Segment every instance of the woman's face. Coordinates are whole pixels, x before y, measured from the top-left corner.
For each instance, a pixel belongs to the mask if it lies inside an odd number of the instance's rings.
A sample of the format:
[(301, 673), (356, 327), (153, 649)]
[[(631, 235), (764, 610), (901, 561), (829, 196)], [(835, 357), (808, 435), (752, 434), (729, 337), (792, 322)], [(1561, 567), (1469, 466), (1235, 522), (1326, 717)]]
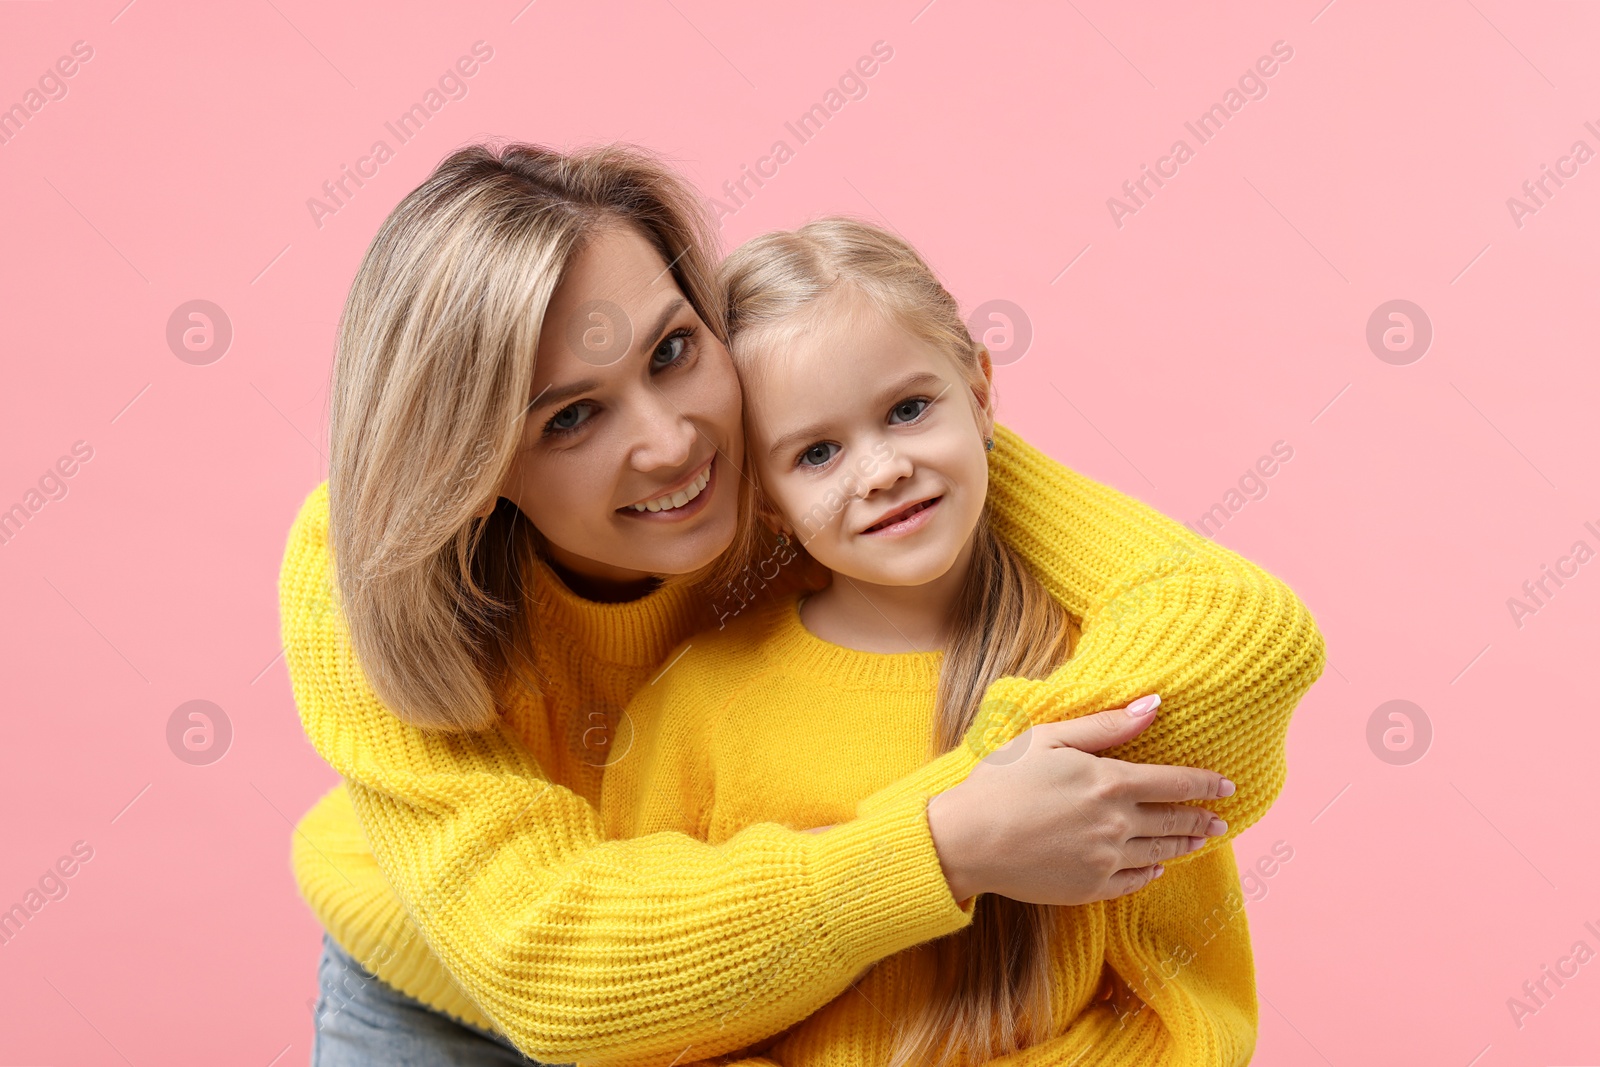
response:
[(736, 529), (743, 449), (740, 387), (728, 353), (687, 301), (658, 251), (632, 226), (613, 224), (600, 229), (571, 262), (548, 307), (536, 353), (535, 373), (519, 451), (499, 495), (511, 499), (547, 540), (553, 562), (592, 583), (624, 585), (654, 576), (690, 573), (712, 562), (731, 542)]

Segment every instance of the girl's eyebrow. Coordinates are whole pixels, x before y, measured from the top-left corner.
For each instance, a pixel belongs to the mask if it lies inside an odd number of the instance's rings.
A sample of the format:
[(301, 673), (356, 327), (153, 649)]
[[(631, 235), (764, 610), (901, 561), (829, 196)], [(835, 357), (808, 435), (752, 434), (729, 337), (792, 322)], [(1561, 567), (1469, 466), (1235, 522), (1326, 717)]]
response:
[(949, 387), (943, 377), (935, 373), (927, 371), (912, 372), (883, 390), (879, 394), (879, 404), (884, 403), (911, 389), (922, 387), (943, 386), (946, 391)]
[[(918, 371), (909, 374), (879, 391), (876, 402), (880, 407), (911, 389), (922, 387), (944, 386), (939, 395), (948, 390), (949, 385), (940, 375), (926, 371)], [(769, 455), (776, 456), (804, 441), (814, 440), (826, 433), (827, 425), (819, 422), (810, 424), (787, 433), (776, 439), (769, 450)]]

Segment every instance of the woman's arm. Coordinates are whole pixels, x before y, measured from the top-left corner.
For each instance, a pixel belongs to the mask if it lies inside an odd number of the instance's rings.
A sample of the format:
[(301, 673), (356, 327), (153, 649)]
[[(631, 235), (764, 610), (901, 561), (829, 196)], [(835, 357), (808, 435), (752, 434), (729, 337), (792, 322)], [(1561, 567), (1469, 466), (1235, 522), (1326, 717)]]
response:
[[(308, 738), (340, 775), (376, 865), (405, 908), (378, 910), (376, 941), (399, 942), (406, 967), (423, 965), (399, 928), (409, 918), (457, 987), (522, 1050), (546, 1062), (621, 1065), (670, 1063), (692, 1046), (697, 1056), (736, 1050), (799, 1021), (832, 999), (866, 966), (913, 945), (964, 927), (972, 918), (951, 896), (918, 796), (886, 805), (873, 815), (816, 835), (760, 823), (716, 847), (672, 831), (624, 841), (606, 841), (597, 810), (579, 795), (550, 780), (508, 727), (448, 736), (411, 727), (383, 707), (365, 681), (333, 598), (325, 497), (314, 493), (291, 528), (280, 578), (283, 639), (295, 697)], [(371, 880), (332, 865), (340, 898), (383, 907)], [(320, 846), (308, 837), (296, 864)]]
[[(1257, 1043), (1257, 1007), (1247, 919), (1230, 842), (1203, 853), (1199, 858), (1132, 894), (1106, 901), (1107, 961), (1116, 975), (1118, 994), (1112, 999), (1098, 999), (1068, 1021), (1057, 1035), (1018, 1052), (988, 1061), (986, 1067), (1087, 1067), (1112, 1064), (1157, 1067), (1200, 1064), (1241, 1064), (1249, 1061)], [(856, 1041), (820, 1042), (811, 1038), (729, 1060), (726, 1067), (872, 1067), (872, 1058), (862, 1056)]]
[(962, 745), (858, 804), (863, 815), (913, 794), (931, 797), (960, 783), (982, 757), (1030, 726), (1118, 707), (1145, 693), (1159, 693), (1163, 701), (1154, 722), (1134, 739), (1099, 754), (1131, 762), (1195, 766), (1218, 772), (1237, 785), (1233, 796), (1207, 800), (1205, 805), (1229, 823), (1227, 832), (1196, 852), (1165, 861), (1168, 869), (1206, 854), (1260, 819), (1280, 793), (1286, 777), (1285, 739), (1295, 705), (1321, 674), (1325, 660), (1324, 642), (1308, 609), (1284, 583), (1232, 551), (1201, 537), (1137, 499), (1094, 481), (1047, 457), (1005, 427), (996, 427), (989, 495), (998, 531), (1081, 626), (1081, 640), (1070, 659), (1044, 680), (1001, 679), (989, 688), (982, 712)]
[[(1080, 1013), (1065, 1033), (1015, 1053), (987, 1061), (984, 1067), (1098, 1067), (1111, 1064), (1148, 1067), (1207, 1062), (1226, 1063), (1246, 1061), (1233, 1059), (1202, 1059), (1181, 1048), (1153, 1015), (1120, 1014), (1109, 1005), (1097, 1004)], [(750, 1056), (739, 1058), (726, 1058), (708, 1063), (685, 1064), (685, 1067), (813, 1067), (809, 1063), (764, 1056)], [(839, 1059), (815, 1067), (870, 1067)]]

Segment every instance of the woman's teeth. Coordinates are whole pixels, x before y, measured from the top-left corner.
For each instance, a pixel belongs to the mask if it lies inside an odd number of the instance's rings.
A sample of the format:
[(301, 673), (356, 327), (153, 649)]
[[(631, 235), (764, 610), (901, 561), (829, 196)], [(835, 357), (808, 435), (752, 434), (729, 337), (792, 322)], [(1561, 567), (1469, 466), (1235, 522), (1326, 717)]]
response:
[(687, 487), (672, 494), (642, 503), (630, 505), (633, 510), (655, 512), (682, 507), (700, 495), (710, 480), (711, 468), (709, 464), (703, 473)]

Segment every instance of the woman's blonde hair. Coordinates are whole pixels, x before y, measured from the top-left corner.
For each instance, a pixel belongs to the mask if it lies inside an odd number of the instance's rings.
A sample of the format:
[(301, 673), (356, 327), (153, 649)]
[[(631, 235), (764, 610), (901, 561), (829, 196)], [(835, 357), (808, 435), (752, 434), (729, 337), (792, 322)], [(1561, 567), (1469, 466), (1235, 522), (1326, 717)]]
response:
[(715, 233), (699, 196), (669, 167), (636, 146), (607, 145), (566, 153), (531, 144), (471, 145), (448, 156), (386, 218), (359, 265), (340, 320), (330, 402), (329, 508), (338, 593), (356, 655), (377, 696), (408, 723), (445, 731), (488, 727), (514, 683), (537, 688), (525, 665), (533, 639), (526, 587), (541, 539), (517, 508), (497, 495), (520, 442), (545, 312), (566, 267), (599, 227), (629, 224), (652, 244), (711, 333), (725, 339), (721, 295), (715, 283)]
[[(760, 374), (761, 359), (807, 321), (798, 315), (819, 299), (849, 290), (874, 311), (951, 356), (966, 381), (990, 396), (979, 345), (974, 342), (954, 299), (910, 244), (874, 225), (845, 216), (816, 219), (792, 232), (770, 232), (743, 244), (725, 262), (721, 270), (731, 351), (742, 378)], [(1046, 1039), (1051, 1025), (1051, 947), (1056, 909), (985, 894), (976, 901), (973, 923), (963, 931), (918, 948), (938, 977), (921, 1013), (902, 1030), (890, 1067), (931, 1060), (938, 1067), (964, 1053), (971, 1062), (985, 1062)], [(938, 690), (929, 758), (956, 747), (973, 724), (986, 688), (1001, 676), (1041, 677), (1069, 655), (1069, 617), (1013, 551), (993, 533), (986, 507), (975, 532), (975, 550), (950, 629)]]

